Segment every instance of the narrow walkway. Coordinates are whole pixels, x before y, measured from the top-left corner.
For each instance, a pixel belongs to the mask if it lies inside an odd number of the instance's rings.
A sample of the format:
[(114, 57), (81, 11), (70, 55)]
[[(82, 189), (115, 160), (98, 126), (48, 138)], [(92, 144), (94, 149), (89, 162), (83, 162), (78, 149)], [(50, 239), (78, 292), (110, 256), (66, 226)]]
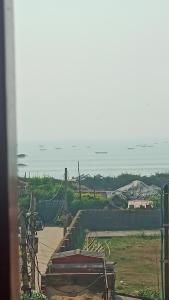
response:
[(45, 273), (47, 264), (52, 254), (53, 253), (63, 237), (63, 228), (57, 227), (45, 227), (43, 231), (38, 231), (39, 244), (38, 247), (39, 247), (38, 252), (38, 256), (37, 254), (39, 265), (39, 269), (42, 274)]
[(160, 235), (160, 230), (137, 230), (128, 231), (94, 231), (88, 233), (88, 237), (105, 237), (122, 237), (134, 235), (144, 235), (148, 236), (155, 235)]

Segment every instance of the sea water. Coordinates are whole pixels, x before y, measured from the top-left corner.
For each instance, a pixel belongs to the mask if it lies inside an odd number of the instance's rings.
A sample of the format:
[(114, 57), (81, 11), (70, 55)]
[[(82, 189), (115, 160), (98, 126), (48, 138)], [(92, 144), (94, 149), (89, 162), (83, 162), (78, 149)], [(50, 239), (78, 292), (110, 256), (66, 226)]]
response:
[(68, 168), (69, 179), (70, 178), (78, 176), (78, 160), (80, 165), (80, 173), (84, 175), (89, 175), (93, 176), (99, 174), (103, 176), (116, 176), (123, 173), (146, 175), (151, 175), (157, 173), (169, 173), (169, 141), (131, 141), (133, 142), (125, 141), (80, 141), (53, 141), (51, 142), (32, 142), (18, 143), (18, 154), (26, 154), (25, 158), (18, 158), (18, 175), (30, 177), (35, 176), (52, 176), (59, 179), (64, 179), (64, 169)]

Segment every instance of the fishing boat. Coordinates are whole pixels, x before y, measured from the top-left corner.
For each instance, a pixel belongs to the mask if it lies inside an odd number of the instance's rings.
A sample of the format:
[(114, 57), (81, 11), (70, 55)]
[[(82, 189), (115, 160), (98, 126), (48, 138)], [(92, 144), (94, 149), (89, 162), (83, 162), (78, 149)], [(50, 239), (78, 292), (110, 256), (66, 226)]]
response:
[(109, 152), (103, 151), (96, 151), (95, 154), (107, 154)]

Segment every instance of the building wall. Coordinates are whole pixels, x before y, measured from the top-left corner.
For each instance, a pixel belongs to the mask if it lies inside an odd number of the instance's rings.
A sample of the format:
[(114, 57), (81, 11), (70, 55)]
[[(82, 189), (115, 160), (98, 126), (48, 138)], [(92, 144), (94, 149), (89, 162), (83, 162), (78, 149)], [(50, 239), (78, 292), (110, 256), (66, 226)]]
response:
[(138, 208), (142, 207), (146, 208), (148, 206), (151, 208), (153, 208), (153, 202), (148, 200), (140, 199), (139, 200), (137, 199), (135, 200), (129, 200), (128, 203), (128, 207), (129, 209), (132, 204), (133, 208)]

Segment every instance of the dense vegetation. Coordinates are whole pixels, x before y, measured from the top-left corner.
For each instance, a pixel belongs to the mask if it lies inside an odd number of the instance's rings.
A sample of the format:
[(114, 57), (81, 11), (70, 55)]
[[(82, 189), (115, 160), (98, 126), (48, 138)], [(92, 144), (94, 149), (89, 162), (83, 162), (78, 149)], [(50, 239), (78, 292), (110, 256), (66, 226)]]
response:
[[(64, 182), (51, 177), (47, 177), (39, 178), (36, 177), (32, 178), (23, 179), (27, 182), (28, 186), (26, 190), (19, 198), (19, 203), (20, 207), (24, 210), (28, 210), (30, 203), (30, 198), (32, 192), (35, 197), (38, 205), (39, 201), (49, 200), (55, 197), (55, 195), (61, 198), (64, 194)], [(82, 178), (82, 186), (86, 186), (91, 190), (95, 188), (97, 190), (114, 190), (129, 183), (134, 180), (141, 180), (149, 185), (155, 184), (153, 185), (161, 186), (168, 181), (169, 174), (159, 174), (153, 175), (149, 177), (136, 175), (127, 174), (123, 174), (117, 177), (103, 177), (99, 175), (95, 176), (95, 178), (89, 176), (85, 178)], [(99, 208), (102, 209), (108, 206), (108, 201), (106, 197), (100, 194), (96, 193), (81, 193), (81, 200), (75, 183), (69, 182), (67, 195), (68, 201), (68, 208), (70, 212), (74, 215), (78, 210), (83, 209), (95, 209)], [(154, 207), (158, 208), (160, 205), (160, 200), (159, 196), (157, 197), (148, 199), (154, 202)], [(48, 211), (49, 215), (51, 209), (51, 222), (57, 222), (57, 218), (55, 218), (55, 213), (51, 207)]]
[[(43, 178), (31, 178), (25, 179), (28, 184), (26, 191), (19, 197), (19, 204), (21, 208), (25, 211), (29, 209), (30, 201), (31, 194), (33, 194), (36, 199), (37, 204), (37, 208), (39, 201), (52, 200), (57, 194), (57, 198), (64, 198), (64, 182), (53, 178), (47, 177)], [(77, 191), (71, 183), (69, 183), (67, 191), (68, 209), (73, 215), (80, 209), (92, 209), (98, 208), (103, 209), (108, 203), (107, 198), (103, 197), (96, 193), (96, 195), (88, 194), (81, 194), (81, 199)], [(55, 214), (53, 207), (48, 207), (48, 214), (52, 216), (50, 218), (52, 223), (55, 222), (57, 223), (57, 218), (55, 218), (57, 211)]]
[(31, 178), (24, 179), (24, 180), (28, 185), (28, 187), (25, 192), (23, 192), (21, 196), (19, 198), (19, 203), (22, 208), (27, 210), (29, 208), (31, 192), (34, 195), (38, 203), (39, 200), (48, 200), (53, 198), (56, 193), (60, 193), (60, 195), (63, 191), (62, 182), (51, 177), (46, 177), (40, 178), (35, 177)]
[(122, 174), (116, 177), (104, 177), (100, 175), (96, 175), (95, 177), (89, 176), (86, 177), (82, 179), (82, 184), (86, 186), (91, 189), (96, 188), (94, 189), (101, 190), (114, 190), (126, 185), (130, 183), (135, 180), (139, 180), (144, 182), (145, 184), (150, 185), (155, 185), (159, 187), (162, 187), (165, 183), (169, 181), (169, 174), (165, 173), (157, 173), (157, 174), (149, 176), (144, 176), (129, 174)]

